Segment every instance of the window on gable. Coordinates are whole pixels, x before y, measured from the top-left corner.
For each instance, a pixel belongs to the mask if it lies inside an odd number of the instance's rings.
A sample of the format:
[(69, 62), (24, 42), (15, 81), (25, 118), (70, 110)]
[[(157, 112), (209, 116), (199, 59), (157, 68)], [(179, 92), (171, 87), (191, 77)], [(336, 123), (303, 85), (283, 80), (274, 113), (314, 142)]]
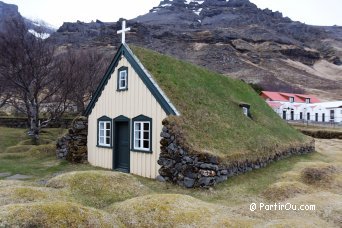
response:
[(306, 103), (310, 103), (310, 98), (306, 98), (305, 101)]
[(290, 97), (289, 100), (292, 104), (294, 101), (294, 97)]
[(112, 124), (110, 120), (101, 120), (101, 118), (98, 122), (98, 146), (107, 147), (111, 147), (111, 124)]
[(242, 109), (243, 114), (246, 116), (251, 118), (250, 107), (250, 105), (249, 104), (241, 103), (239, 105)]
[(126, 67), (121, 67), (118, 71), (118, 76), (117, 85), (118, 83), (117, 90), (120, 91), (127, 90), (128, 88), (128, 68)]
[(152, 152), (152, 122), (151, 118), (146, 117), (141, 115), (133, 119), (133, 140), (132, 138), (133, 150), (135, 151), (148, 152)]
[(243, 109), (243, 114), (246, 116), (248, 116), (248, 108), (246, 107), (242, 107)]

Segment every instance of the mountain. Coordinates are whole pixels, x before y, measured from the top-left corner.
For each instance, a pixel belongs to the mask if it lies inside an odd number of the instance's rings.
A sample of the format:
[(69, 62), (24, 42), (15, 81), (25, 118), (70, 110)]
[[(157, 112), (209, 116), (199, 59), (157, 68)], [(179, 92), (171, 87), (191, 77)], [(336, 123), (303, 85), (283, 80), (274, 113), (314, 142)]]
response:
[(18, 6), (17, 6), (13, 4), (7, 4), (1, 1), (0, 2), (0, 31), (3, 31), (6, 22), (11, 20), (15, 20), (24, 22), (29, 32), (36, 36), (38, 36), (45, 39), (49, 37), (52, 33), (56, 31), (57, 30), (53, 28), (42, 20), (33, 20), (22, 17), (18, 11)]
[[(147, 14), (139, 16), (127, 22), (131, 29), (126, 38), (128, 43), (152, 49), (208, 68), (231, 77), (239, 78), (249, 83), (257, 84), (267, 90), (290, 92), (310, 93), (318, 96), (323, 100), (342, 99), (342, 26), (314, 26), (304, 24), (283, 16), (281, 12), (274, 12), (268, 9), (262, 10), (247, 0), (163, 0)], [(88, 23), (78, 21), (74, 23), (65, 22), (48, 40), (59, 46), (71, 46), (77, 48), (98, 47), (108, 53), (114, 53), (116, 47), (121, 43), (121, 37), (115, 33), (121, 28), (121, 19), (116, 22), (102, 22), (98, 20)]]

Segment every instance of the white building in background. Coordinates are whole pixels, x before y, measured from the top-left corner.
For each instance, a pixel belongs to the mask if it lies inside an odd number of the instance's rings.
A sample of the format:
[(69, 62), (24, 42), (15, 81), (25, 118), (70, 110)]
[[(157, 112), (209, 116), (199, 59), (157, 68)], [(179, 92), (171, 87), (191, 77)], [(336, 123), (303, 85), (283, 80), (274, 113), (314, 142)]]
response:
[(320, 102), (316, 97), (311, 95), (297, 94), (286, 93), (276, 92), (262, 91), (261, 95), (266, 101), (273, 110), (282, 118), (286, 120), (301, 121), (319, 122), (326, 123), (342, 123), (342, 101)]

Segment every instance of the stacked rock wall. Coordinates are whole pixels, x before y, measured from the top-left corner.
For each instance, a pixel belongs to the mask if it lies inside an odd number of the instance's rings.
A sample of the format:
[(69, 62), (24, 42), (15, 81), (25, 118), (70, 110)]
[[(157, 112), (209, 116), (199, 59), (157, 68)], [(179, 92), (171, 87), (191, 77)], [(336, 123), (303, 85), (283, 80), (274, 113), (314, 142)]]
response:
[(184, 144), (184, 140), (181, 134), (175, 125), (170, 124), (166, 119), (162, 122), (164, 126), (161, 133), (161, 152), (158, 163), (161, 167), (158, 172), (164, 180), (179, 184), (188, 188), (197, 187), (207, 187), (226, 180), (230, 177), (236, 175), (264, 167), (271, 162), (283, 159), (292, 155), (309, 153), (315, 151), (314, 141), (297, 148), (289, 148), (283, 151), (275, 153), (275, 154), (267, 158), (261, 159), (261, 158), (255, 161), (233, 162), (229, 165), (224, 165), (219, 158), (213, 155), (200, 153), (188, 153), (191, 149)]
[(80, 116), (82, 117), (77, 117), (73, 120), (72, 125), (67, 134), (65, 135), (57, 141), (57, 147), (56, 152), (57, 158), (61, 159), (65, 159), (69, 161), (78, 163), (87, 161), (87, 137), (88, 125), (88, 121), (86, 117)]

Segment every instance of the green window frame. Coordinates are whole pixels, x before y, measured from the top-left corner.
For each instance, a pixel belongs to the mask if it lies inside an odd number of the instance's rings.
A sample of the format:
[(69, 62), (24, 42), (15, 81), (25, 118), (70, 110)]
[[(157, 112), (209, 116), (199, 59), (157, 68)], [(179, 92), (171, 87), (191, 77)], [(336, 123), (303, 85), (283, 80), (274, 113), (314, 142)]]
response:
[(110, 148), (112, 148), (112, 119), (106, 116), (103, 116), (99, 118), (97, 122), (97, 147)]
[(124, 91), (128, 90), (128, 67), (123, 66), (118, 69), (117, 84), (117, 91)]
[(132, 119), (132, 144), (131, 142), (132, 147), (132, 151), (138, 152), (151, 153), (152, 153), (152, 118), (142, 115), (140, 115)]

